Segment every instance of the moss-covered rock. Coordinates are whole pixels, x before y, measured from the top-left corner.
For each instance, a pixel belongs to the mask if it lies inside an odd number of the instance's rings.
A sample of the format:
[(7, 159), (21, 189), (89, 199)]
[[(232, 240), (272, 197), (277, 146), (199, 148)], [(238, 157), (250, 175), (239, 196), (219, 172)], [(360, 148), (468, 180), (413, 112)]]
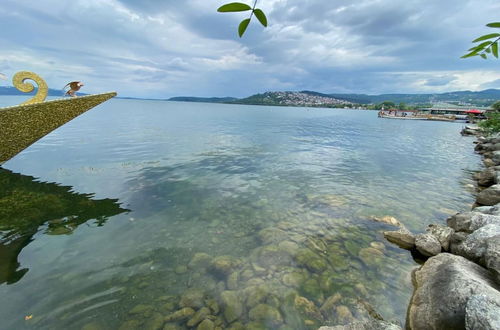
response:
[(158, 330), (162, 329), (164, 322), (164, 318), (162, 315), (162, 314), (155, 312), (157, 313), (153, 313), (151, 317), (148, 319), (144, 325), (143, 329), (146, 330)]
[(213, 330), (215, 329), (215, 325), (213, 321), (209, 319), (205, 319), (200, 323), (196, 329), (199, 330)]
[(187, 325), (189, 327), (193, 327), (197, 325), (209, 316), (211, 313), (210, 309), (206, 307), (204, 307), (200, 309), (188, 320)]
[(195, 314), (195, 310), (189, 307), (185, 307), (177, 311), (166, 316), (165, 319), (166, 322), (178, 322), (186, 320), (190, 318)]
[(228, 276), (231, 272), (235, 271), (240, 264), (242, 264), (240, 260), (234, 257), (230, 256), (219, 256), (215, 258), (214, 258), (211, 263), (211, 270), (218, 275), (223, 276)]
[(271, 328), (278, 326), (283, 323), (283, 319), (278, 309), (269, 305), (265, 304), (260, 304), (252, 308), (249, 312), (249, 316), (250, 320), (259, 322), (264, 324)]
[(230, 323), (236, 320), (242, 315), (243, 311), (243, 305), (240, 299), (238, 291), (225, 291), (221, 293), (221, 299), (223, 307), (224, 312), (224, 316), (227, 322)]
[(315, 301), (319, 303), (321, 303), (324, 301), (324, 297), (323, 292), (317, 280), (313, 278), (309, 278), (311, 279), (306, 280), (300, 289), (303, 292), (304, 296)]
[(359, 258), (368, 266), (374, 266), (379, 265), (382, 261), (384, 257), (384, 256), (383, 252), (379, 250), (372, 247), (368, 247), (370, 248), (364, 248), (359, 251)]
[(325, 260), (310, 250), (308, 249), (300, 249), (295, 256), (295, 260), (298, 265), (305, 267), (311, 271), (315, 273), (321, 273), (327, 268), (327, 264)]
[(195, 253), (188, 265), (189, 268), (194, 269), (201, 269), (209, 267), (212, 261), (212, 257), (209, 254), (205, 253)]
[(295, 271), (297, 272), (285, 273), (282, 278), (282, 283), (287, 286), (289, 287), (296, 288), (300, 287), (305, 281), (307, 278), (307, 274), (304, 272)]
[(185, 307), (200, 308), (204, 306), (204, 292), (199, 289), (193, 288), (185, 291), (183, 295), (181, 297), (179, 304), (181, 307)]
[(264, 245), (272, 244), (276, 244), (287, 239), (288, 235), (286, 231), (280, 229), (275, 227), (268, 227), (263, 229), (257, 234)]

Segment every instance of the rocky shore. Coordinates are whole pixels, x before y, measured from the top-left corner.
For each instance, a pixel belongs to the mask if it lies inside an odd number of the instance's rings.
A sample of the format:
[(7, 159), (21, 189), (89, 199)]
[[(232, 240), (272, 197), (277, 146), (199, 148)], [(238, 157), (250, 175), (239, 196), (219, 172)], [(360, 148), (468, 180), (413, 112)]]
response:
[[(413, 272), (412, 277), (414, 292), (407, 310), (406, 328), (414, 330), (445, 329), (464, 329), (473, 330), (500, 329), (500, 134), (489, 137), (482, 137), (480, 131), (469, 126), (462, 131), (463, 135), (478, 135), (475, 151), (482, 155), (485, 169), (475, 174), (478, 188), (475, 205), (471, 211), (456, 214), (447, 219), (447, 226), (436, 224), (429, 225), (425, 233), (414, 234), (397, 221), (391, 223), (399, 229), (383, 232), (386, 239), (404, 249), (410, 250), (413, 255), (419, 258), (428, 258), (422, 266)], [(319, 330), (366, 329), (401, 329), (396, 325), (378, 320), (374, 320), (333, 327), (323, 327)]]

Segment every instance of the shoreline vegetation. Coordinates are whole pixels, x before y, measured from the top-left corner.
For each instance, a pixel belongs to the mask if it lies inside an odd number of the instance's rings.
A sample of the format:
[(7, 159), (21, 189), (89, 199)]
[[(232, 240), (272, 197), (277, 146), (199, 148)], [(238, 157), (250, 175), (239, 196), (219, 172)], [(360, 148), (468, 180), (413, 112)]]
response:
[[(478, 190), (475, 204), (470, 212), (457, 213), (447, 219), (447, 225), (430, 224), (424, 233), (414, 234), (393, 217), (386, 217), (374, 220), (396, 226), (397, 230), (384, 232), (384, 237), (390, 242), (410, 251), (416, 259), (425, 260), (424, 264), (412, 272), (413, 294), (407, 309), (406, 328), (414, 330), (441, 329), (500, 329), (500, 166), (500, 132), (486, 137), (482, 135), (483, 131), (475, 127), (466, 127), (461, 131), (462, 135), (477, 135), (475, 151), (482, 155), (485, 169), (474, 175)], [(375, 319), (373, 320), (332, 327), (321, 327), (320, 330), (376, 329), (401, 329), (398, 325)]]

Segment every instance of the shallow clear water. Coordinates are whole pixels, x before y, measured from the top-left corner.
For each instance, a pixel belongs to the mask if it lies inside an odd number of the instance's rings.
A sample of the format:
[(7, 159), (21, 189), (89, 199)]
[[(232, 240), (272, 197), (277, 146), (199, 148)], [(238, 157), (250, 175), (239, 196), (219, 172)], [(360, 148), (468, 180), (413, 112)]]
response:
[[(313, 329), (322, 324), (339, 324), (380, 314), (384, 319), (403, 323), (411, 291), (410, 271), (419, 265), (406, 252), (384, 241), (382, 232), (392, 227), (370, 220), (374, 216), (394, 216), (413, 231), (423, 231), (428, 223), (443, 223), (449, 214), (470, 208), (472, 201), (471, 172), (480, 168), (480, 158), (473, 153), (472, 139), (460, 136), (461, 124), (445, 122), (405, 121), (376, 118), (376, 112), (127, 100), (108, 101), (58, 129), (4, 164), (0, 172), (0, 265), (0, 327), (7, 329), (126, 329), (162, 327), (164, 323), (187, 328), (206, 318), (222, 328), (275, 329)], [(0, 105), (16, 104), (18, 97), (2, 97)], [(198, 310), (198, 322), (190, 313)]]

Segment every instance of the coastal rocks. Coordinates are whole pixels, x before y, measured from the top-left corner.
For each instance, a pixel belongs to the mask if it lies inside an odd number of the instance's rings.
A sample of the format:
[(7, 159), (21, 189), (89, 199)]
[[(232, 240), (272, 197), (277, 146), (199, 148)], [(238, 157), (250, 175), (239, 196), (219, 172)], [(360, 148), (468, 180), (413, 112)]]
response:
[(435, 237), (439, 242), (441, 246), (444, 251), (448, 251), (450, 243), (451, 237), (453, 235), (454, 231), (452, 228), (445, 226), (433, 224), (430, 224), (426, 230), (426, 231)]
[(500, 297), (500, 293), (496, 289), (490, 273), (485, 269), (462, 257), (446, 253), (442, 253), (431, 258), (418, 270), (414, 274), (415, 291), (408, 310), (407, 327), (415, 330), (426, 329), (463, 329), (465, 325), (465, 305), (471, 294), (482, 294), (492, 297)]
[(479, 212), (484, 214), (495, 215), (500, 216), (500, 204), (497, 204), (493, 206), (479, 206), (473, 209), (472, 211), (475, 212)]
[(480, 213), (478, 212), (463, 212), (455, 215), (447, 219), (447, 223), (449, 227), (453, 228), (455, 231), (459, 231), (463, 232), (470, 233), (486, 225), (495, 223), (500, 224), (500, 216)]
[(482, 186), (487, 187), (496, 183), (496, 173), (495, 169), (490, 167), (486, 169), (481, 172), (476, 173), (475, 176), (474, 176), (480, 186)]
[(437, 238), (429, 233), (424, 234), (419, 234), (415, 236), (415, 244), (417, 249), (422, 255), (430, 257), (439, 254), (441, 251), (441, 244)]
[(486, 241), (486, 247), (484, 255), (484, 266), (492, 272), (495, 277), (497, 284), (500, 284), (500, 236), (496, 236), (491, 238)]
[(500, 329), (500, 302), (492, 299), (484, 295), (472, 295), (467, 302), (465, 309), (466, 309), (465, 324), (467, 330), (486, 329)]
[(483, 256), (486, 252), (486, 248), (488, 240), (496, 237), (500, 237), (500, 224), (489, 224), (475, 231), (471, 234), (467, 236), (465, 240), (458, 244), (452, 244), (451, 249), (452, 252), (467, 258), (468, 259), (479, 263), (484, 264)]
[[(481, 191), (478, 195), (476, 199), (476, 203), (483, 205), (494, 205), (498, 203), (500, 203), (500, 184), (495, 184)], [(499, 163), (500, 161), (500, 154), (499, 155)], [(499, 150), (498, 153), (500, 153), (500, 152)]]
[(415, 236), (409, 231), (405, 228), (395, 231), (387, 231), (383, 232), (384, 237), (390, 242), (395, 244), (404, 249), (412, 249), (415, 245)]

